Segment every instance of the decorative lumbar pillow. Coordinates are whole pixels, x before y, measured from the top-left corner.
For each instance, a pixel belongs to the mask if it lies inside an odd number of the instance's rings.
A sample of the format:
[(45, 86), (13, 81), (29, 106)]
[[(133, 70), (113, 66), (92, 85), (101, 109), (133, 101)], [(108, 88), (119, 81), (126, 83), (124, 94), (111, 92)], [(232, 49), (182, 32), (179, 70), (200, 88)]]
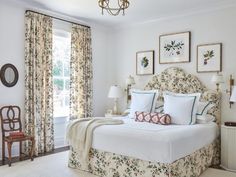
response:
[(213, 107), (216, 106), (211, 102), (199, 102), (197, 111), (197, 115), (201, 115), (202, 116), (206, 115), (209, 110)]
[(136, 111), (143, 112), (150, 112), (148, 113), (154, 112), (156, 103), (158, 96), (158, 91), (156, 90), (144, 91), (136, 90), (132, 90), (131, 93), (131, 101), (130, 112), (129, 116), (130, 118), (134, 118), (135, 117), (135, 113)]
[(195, 124), (196, 120), (197, 107), (198, 105), (201, 94), (202, 93), (186, 94), (180, 94), (169, 92), (164, 92), (163, 97), (164, 95), (164, 113), (170, 115), (172, 119), (172, 123), (176, 124), (185, 125)]
[(156, 112), (155, 113), (141, 112), (135, 112), (135, 121), (142, 122), (147, 122), (157, 124), (167, 125), (171, 124), (171, 117), (167, 114), (160, 113)]

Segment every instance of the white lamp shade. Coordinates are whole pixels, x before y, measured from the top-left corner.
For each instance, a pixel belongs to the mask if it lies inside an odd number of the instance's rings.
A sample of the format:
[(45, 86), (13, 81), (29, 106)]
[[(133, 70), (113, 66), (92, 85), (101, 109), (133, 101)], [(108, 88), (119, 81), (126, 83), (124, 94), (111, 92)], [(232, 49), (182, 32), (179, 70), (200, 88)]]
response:
[(222, 83), (224, 83), (224, 80), (223, 75), (218, 73), (218, 74), (213, 75), (212, 80), (212, 82), (217, 84)]
[(108, 96), (110, 98), (119, 98), (123, 96), (123, 94), (122, 90), (119, 86), (113, 85), (115, 86), (111, 86), (109, 91)]
[(236, 102), (236, 86), (233, 86), (233, 88), (232, 93), (230, 98), (230, 102)]
[(134, 77), (130, 76), (126, 79), (126, 85), (134, 85), (135, 83)]

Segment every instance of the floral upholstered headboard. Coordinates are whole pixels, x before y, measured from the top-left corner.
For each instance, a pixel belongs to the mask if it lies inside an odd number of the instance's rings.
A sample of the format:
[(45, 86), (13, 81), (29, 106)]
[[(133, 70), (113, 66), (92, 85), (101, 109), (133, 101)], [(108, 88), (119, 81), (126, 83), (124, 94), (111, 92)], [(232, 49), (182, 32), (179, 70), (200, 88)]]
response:
[(151, 90), (155, 89), (159, 90), (160, 94), (160, 99), (163, 99), (162, 94), (163, 91), (169, 91), (177, 93), (202, 93), (201, 100), (199, 101), (210, 101), (216, 105), (208, 112), (208, 113), (216, 117), (216, 121), (219, 126), (221, 121), (220, 104), (220, 100), (221, 98), (220, 93), (207, 89), (200, 81), (197, 77), (190, 74), (185, 73), (182, 69), (174, 67), (172, 67), (165, 70), (161, 73), (157, 75), (153, 76), (153, 77), (149, 83), (145, 86), (145, 90)]

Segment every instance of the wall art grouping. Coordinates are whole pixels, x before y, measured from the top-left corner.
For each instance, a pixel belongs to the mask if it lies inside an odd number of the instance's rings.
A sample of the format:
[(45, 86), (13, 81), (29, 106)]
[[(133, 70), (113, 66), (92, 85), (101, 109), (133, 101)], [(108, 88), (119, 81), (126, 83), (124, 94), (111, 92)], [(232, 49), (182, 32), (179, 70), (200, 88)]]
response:
[[(174, 33), (168, 34), (164, 34), (159, 36), (159, 64), (168, 64), (183, 63), (187, 63), (191, 62), (191, 34), (190, 30), (185, 32)], [(210, 72), (222, 72), (222, 43), (213, 43), (211, 44), (203, 44), (197, 46), (197, 64), (196, 69), (197, 67), (197, 72), (201, 73)], [(136, 53), (136, 75), (150, 75), (154, 74), (154, 50), (149, 50), (145, 51), (141, 51)]]

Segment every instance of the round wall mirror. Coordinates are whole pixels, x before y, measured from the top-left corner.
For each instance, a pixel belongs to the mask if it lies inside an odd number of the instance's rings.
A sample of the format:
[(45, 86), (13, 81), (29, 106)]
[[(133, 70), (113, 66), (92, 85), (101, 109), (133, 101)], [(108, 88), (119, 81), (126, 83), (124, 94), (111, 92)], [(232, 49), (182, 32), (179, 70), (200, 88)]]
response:
[(11, 64), (6, 64), (2, 66), (0, 73), (1, 80), (3, 84), (7, 87), (11, 87), (15, 86), (18, 81), (18, 76), (19, 78), (18, 72), (15, 66)]

